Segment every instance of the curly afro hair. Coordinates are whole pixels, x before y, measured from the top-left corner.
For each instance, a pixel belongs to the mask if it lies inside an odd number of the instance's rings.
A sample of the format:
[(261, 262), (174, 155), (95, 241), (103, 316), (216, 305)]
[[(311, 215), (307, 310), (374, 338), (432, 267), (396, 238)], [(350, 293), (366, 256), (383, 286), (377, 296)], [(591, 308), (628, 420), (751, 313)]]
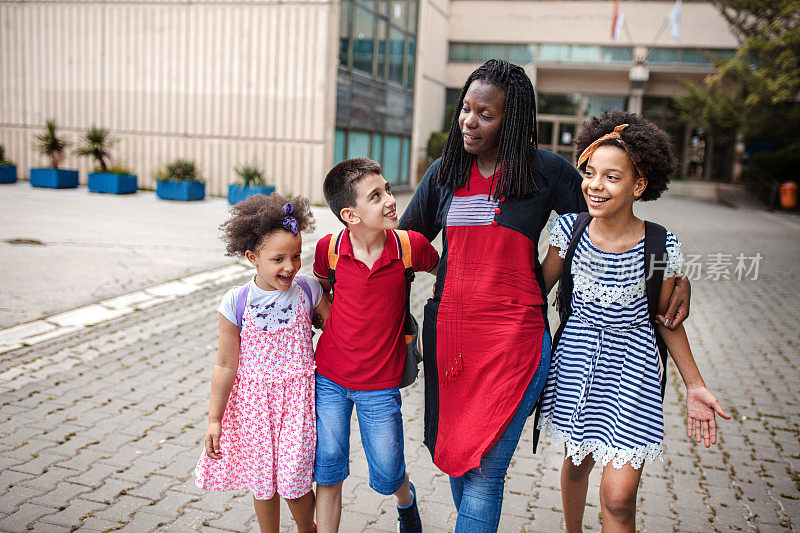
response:
[(286, 231), (283, 226), (284, 217), (283, 206), (291, 202), (293, 209), (291, 214), (297, 221), (301, 232), (313, 231), (315, 223), (310, 207), (309, 200), (301, 196), (287, 197), (274, 193), (269, 195), (257, 194), (249, 197), (245, 200), (234, 205), (231, 209), (231, 217), (220, 226), (221, 238), (226, 245), (226, 256), (243, 256), (247, 250), (255, 251), (265, 236), (278, 231)]
[[(622, 111), (608, 111), (598, 116), (592, 117), (582, 124), (574, 140), (578, 154), (582, 153), (590, 144), (604, 135), (613, 132), (614, 128), (622, 124), (629, 124), (620, 133), (621, 138), (627, 146), (629, 154), (635, 161), (635, 166), (647, 181), (647, 186), (639, 200), (645, 201), (656, 200), (667, 189), (670, 178), (675, 169), (676, 163), (671, 142), (666, 132), (640, 115)], [(614, 139), (609, 139), (599, 145), (619, 146)], [(585, 171), (585, 164), (578, 170)]]

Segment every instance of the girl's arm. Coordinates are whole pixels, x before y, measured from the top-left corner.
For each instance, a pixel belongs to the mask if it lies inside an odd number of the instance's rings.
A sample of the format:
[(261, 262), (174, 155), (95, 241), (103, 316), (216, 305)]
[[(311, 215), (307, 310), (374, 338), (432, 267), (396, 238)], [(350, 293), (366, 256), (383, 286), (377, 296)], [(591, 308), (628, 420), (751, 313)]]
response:
[(240, 352), (240, 336), (238, 327), (220, 313), (219, 318), (219, 347), (217, 357), (212, 374), (208, 429), (205, 438), (205, 446), (206, 454), (212, 459), (222, 459), (219, 443), (221, 432), (221, 422), (236, 375), (238, 368)]
[[(668, 350), (680, 373), (686, 387), (687, 423), (687, 435), (691, 438), (693, 434), (698, 443), (703, 441), (706, 447), (716, 443), (716, 428), (715, 413), (725, 419), (731, 418), (723, 409), (717, 400), (707, 389), (693, 357), (685, 330), (682, 324), (673, 330), (658, 323), (659, 332), (667, 345)], [(659, 300), (659, 311), (662, 313), (668, 308), (675, 281), (673, 277), (664, 279)]]
[(542, 269), (546, 292), (545, 299), (548, 293), (549, 294), (553, 287), (560, 278), (562, 272), (564, 260), (559, 254), (560, 250), (559, 248), (551, 244), (548, 249), (547, 255), (546, 256), (542, 263)]
[(326, 294), (328, 294), (323, 292), (319, 302), (314, 309), (314, 317), (313, 324), (323, 331), (326, 327), (327, 320), (330, 314), (330, 302)]

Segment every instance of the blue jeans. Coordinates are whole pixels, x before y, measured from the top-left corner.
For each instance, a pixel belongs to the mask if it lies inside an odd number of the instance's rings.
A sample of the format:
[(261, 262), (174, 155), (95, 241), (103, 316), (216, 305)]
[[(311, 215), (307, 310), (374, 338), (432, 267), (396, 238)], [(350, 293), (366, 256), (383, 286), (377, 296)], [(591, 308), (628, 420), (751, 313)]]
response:
[(511, 459), (520, 439), (525, 423), (542, 392), (548, 374), (551, 352), (549, 333), (545, 332), (543, 340), (541, 362), (531, 381), (513, 418), (499, 439), (481, 460), (480, 468), (473, 468), (460, 477), (450, 477), (451, 491), (458, 514), (454, 533), (473, 533), (496, 532), (499, 524), (503, 499), (505, 477)]
[(320, 485), (333, 485), (345, 480), (349, 474), (349, 452), (350, 424), (353, 406), (356, 408), (362, 443), (367, 459), (370, 487), (382, 495), (393, 495), (405, 481), (404, 447), (400, 392), (398, 387), (369, 391), (361, 391), (344, 388), (327, 378), (316, 374), (316, 399), (317, 443), (314, 470), (314, 480)]

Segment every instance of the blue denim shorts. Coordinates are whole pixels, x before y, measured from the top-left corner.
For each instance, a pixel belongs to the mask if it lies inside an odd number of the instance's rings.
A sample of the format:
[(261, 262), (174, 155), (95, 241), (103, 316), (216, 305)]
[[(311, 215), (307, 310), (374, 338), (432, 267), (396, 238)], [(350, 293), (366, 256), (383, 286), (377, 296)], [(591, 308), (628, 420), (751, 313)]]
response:
[(362, 443), (367, 459), (370, 487), (380, 494), (387, 495), (395, 493), (403, 484), (405, 477), (404, 447), (400, 392), (398, 387), (371, 391), (361, 391), (344, 388), (327, 378), (316, 374), (316, 401), (317, 443), (314, 470), (314, 481), (322, 485), (333, 485), (345, 480), (349, 474), (349, 452), (350, 424), (353, 407), (355, 405)]

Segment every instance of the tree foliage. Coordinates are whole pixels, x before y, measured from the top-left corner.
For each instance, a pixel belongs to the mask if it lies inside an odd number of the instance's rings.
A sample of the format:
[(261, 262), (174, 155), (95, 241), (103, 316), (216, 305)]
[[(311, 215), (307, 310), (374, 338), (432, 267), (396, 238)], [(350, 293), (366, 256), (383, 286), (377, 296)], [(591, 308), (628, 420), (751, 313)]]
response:
[(712, 0), (741, 43), (734, 57), (728, 59), (714, 58), (716, 72), (699, 85), (685, 83), (688, 95), (676, 98), (677, 107), (685, 120), (704, 126), (712, 137), (723, 139), (731, 138), (739, 130), (748, 141), (768, 138), (784, 145), (800, 139), (800, 27), (800, 0)]

